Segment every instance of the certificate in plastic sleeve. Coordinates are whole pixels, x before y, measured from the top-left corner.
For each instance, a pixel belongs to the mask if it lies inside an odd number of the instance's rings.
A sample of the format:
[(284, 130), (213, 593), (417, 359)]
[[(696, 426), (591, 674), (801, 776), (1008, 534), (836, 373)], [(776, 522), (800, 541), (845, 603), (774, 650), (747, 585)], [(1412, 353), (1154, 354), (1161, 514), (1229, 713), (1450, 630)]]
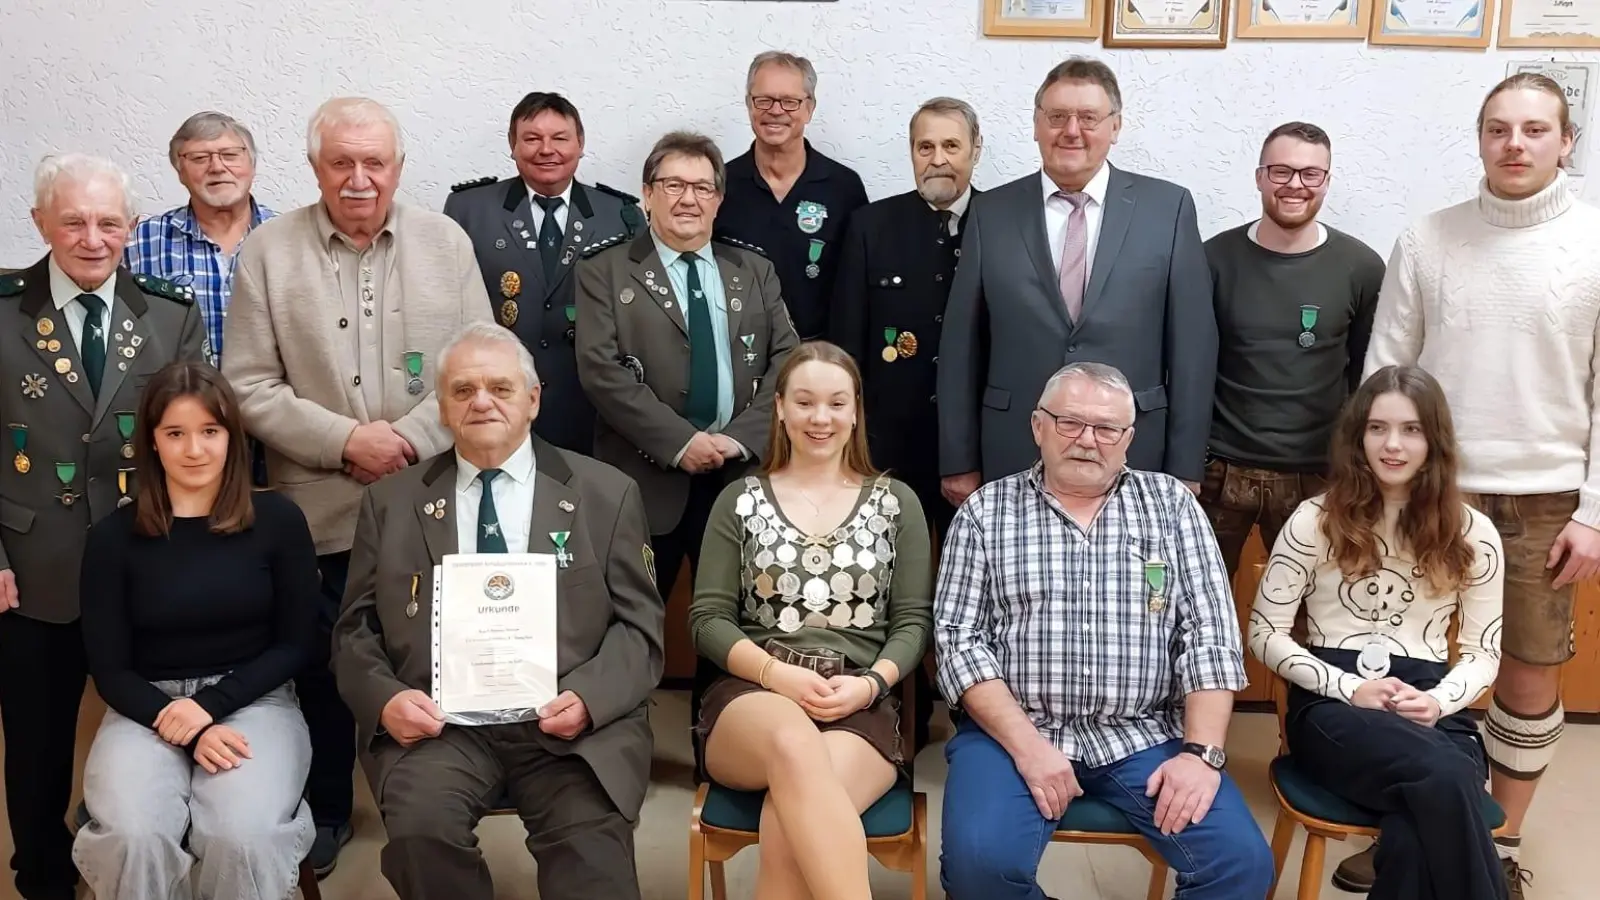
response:
[(557, 696), (557, 560), (553, 554), (521, 554), (455, 554), (445, 556), (434, 569), (433, 638), (433, 698), (449, 722), (460, 725), (500, 724), (536, 720), (538, 710)]

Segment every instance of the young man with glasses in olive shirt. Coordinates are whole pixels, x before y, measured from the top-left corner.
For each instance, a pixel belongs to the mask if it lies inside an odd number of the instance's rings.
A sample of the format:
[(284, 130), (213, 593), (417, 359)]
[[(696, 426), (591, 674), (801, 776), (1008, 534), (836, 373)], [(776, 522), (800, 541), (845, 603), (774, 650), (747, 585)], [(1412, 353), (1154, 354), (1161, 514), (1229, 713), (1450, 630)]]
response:
[(1331, 141), (1316, 125), (1291, 121), (1273, 130), (1264, 143), (1255, 177), (1262, 199), (1262, 218), (1213, 236), (1205, 245), (1213, 280), (1219, 351), (1208, 459), (1200, 499), (1208, 514), (1230, 573), (1235, 570), (1251, 530), (1259, 524), (1264, 544), (1270, 549), (1285, 521), (1301, 501), (1321, 491), (1330, 434), (1342, 404), (1358, 384), (1385, 267), (1380, 256), (1358, 240), (1316, 221), (1330, 183)]

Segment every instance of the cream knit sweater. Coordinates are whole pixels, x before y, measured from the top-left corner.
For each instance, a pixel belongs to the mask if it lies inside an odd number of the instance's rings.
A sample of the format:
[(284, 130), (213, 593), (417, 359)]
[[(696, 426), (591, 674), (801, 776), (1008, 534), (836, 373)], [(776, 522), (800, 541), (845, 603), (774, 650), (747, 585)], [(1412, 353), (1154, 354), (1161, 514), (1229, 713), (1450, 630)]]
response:
[(1600, 528), (1600, 462), (1589, 450), (1597, 445), (1597, 329), (1600, 325), (1600, 210), (1574, 198), (1563, 172), (1547, 189), (1516, 202), (1496, 198), (1481, 182), (1477, 198), (1430, 214), (1406, 230), (1396, 243), (1381, 290), (1364, 375), (1388, 364), (1419, 364), (1437, 378), (1447, 395), (1462, 451), (1461, 487), (1466, 491), (1517, 495), (1580, 491), (1576, 521)]

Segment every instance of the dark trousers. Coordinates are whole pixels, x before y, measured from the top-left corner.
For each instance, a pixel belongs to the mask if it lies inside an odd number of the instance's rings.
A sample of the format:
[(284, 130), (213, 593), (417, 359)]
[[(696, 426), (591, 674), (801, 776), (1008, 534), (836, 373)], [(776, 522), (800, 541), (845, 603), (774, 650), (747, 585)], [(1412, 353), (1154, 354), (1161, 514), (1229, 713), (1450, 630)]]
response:
[(311, 662), (295, 680), (300, 706), (307, 723), (312, 747), (312, 757), (307, 786), (307, 798), (317, 827), (341, 827), (350, 821), (353, 805), (353, 776), (356, 757), (355, 720), (340, 695), (330, 666), (332, 629), (338, 615), (349, 567), (349, 552), (318, 556), (322, 590), (319, 600), (318, 634)]
[(87, 678), (87, 663), (79, 623), (58, 624), (42, 622), (12, 611), (0, 615), (0, 722), (4, 735), (4, 775), (8, 822), (15, 850), (11, 860), (17, 892), (26, 900), (71, 900), (79, 875), (71, 858), (72, 835), (66, 824), (75, 762), (75, 743), (80, 705)]
[[(1286, 739), (1299, 768), (1326, 789), (1380, 815), (1381, 838), (1374, 861), (1376, 877), (1368, 896), (1373, 900), (1503, 900), (1509, 895), (1506, 881), (1482, 811), (1488, 760), (1475, 723), (1464, 710), (1428, 728), (1390, 712), (1360, 708), (1295, 688), (1291, 690)], [(1395, 657), (1389, 674), (1423, 691), (1435, 686), (1446, 670), (1442, 664)], [(1315, 656), (1354, 672), (1357, 651), (1314, 649)]]
[(474, 828), (491, 806), (506, 800), (516, 807), (527, 831), (526, 845), (537, 863), (538, 895), (545, 900), (636, 900), (640, 897), (632, 825), (617, 809), (587, 763), (580, 756), (550, 754), (530, 732), (536, 724), (470, 728), (447, 726), (439, 738), (423, 741), (398, 758), (383, 783), (379, 804), (389, 841), (380, 853), (380, 869), (402, 900), (492, 900), (495, 894), (490, 872), (477, 845)]
[(1208, 517), (1230, 578), (1236, 573), (1245, 545), (1253, 528), (1259, 525), (1264, 548), (1269, 555), (1281, 529), (1300, 503), (1324, 490), (1326, 483), (1320, 476), (1250, 467), (1217, 458), (1208, 462), (1198, 498)]

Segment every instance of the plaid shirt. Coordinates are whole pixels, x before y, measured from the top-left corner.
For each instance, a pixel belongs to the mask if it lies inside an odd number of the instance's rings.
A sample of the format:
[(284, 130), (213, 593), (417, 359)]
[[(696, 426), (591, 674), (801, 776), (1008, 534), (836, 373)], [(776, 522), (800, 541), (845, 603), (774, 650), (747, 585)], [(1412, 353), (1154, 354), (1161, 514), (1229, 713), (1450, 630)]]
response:
[[(204, 235), (189, 204), (139, 221), (125, 250), (125, 265), (131, 272), (163, 278), (192, 288), (207, 330), (207, 357), (213, 365), (219, 364), (224, 322), (237, 255), (225, 256), (220, 247)], [(274, 211), (258, 204), (252, 199), (252, 216), (250, 230), (276, 215)]]
[[(1246, 683), (1241, 639), (1228, 575), (1210, 527), (1195, 497), (1180, 481), (1162, 473), (1125, 470), (1088, 531), (1078, 527), (1044, 486), (1040, 464), (980, 488), (958, 509), (943, 549), (934, 603), (939, 688), (954, 707), (970, 687), (987, 680), (1003, 679), (1039, 732), (1071, 759), (1096, 767), (1114, 763), (1142, 750), (1183, 735), (1183, 699), (1189, 692), (1214, 689), (1240, 690)], [(1165, 585), (1158, 594), (1146, 562), (1165, 562)]]

